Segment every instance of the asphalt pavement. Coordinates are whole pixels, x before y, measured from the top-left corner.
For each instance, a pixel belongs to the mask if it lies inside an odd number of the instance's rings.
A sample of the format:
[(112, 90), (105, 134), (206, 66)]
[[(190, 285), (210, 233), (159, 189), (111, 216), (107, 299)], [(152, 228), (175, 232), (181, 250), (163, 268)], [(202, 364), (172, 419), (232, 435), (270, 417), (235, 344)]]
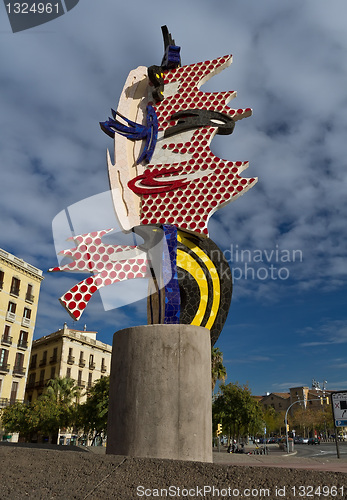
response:
[[(227, 453), (227, 449), (223, 445), (220, 449), (214, 448), (213, 453), (213, 462), (217, 464), (250, 466), (277, 467), (330, 471), (347, 473), (347, 455), (342, 455), (340, 459), (336, 456), (328, 455), (330, 456), (323, 455), (320, 457), (299, 457), (297, 451), (288, 454), (279, 448), (277, 444), (267, 444), (268, 454), (255, 454), (254, 452), (256, 449), (254, 445), (245, 446), (244, 453)], [(261, 447), (257, 450), (260, 451)]]

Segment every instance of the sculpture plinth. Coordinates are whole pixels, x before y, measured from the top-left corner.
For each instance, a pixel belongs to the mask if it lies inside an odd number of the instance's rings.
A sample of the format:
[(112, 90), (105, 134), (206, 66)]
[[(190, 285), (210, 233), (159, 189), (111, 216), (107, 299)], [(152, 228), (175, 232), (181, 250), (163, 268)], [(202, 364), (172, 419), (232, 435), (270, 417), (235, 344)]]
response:
[(124, 329), (115, 333), (113, 343), (110, 389), (110, 400), (107, 439), (107, 453), (121, 455), (144, 457), (212, 462), (211, 368), (211, 354), (210, 331), (197, 325), (174, 325), (148, 325)]

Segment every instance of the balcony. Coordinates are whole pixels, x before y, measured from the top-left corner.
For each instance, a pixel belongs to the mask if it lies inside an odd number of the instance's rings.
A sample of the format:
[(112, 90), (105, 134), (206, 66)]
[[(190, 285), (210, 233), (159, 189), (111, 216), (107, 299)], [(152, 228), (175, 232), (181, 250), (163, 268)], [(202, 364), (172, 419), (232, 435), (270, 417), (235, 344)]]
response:
[(30, 319), (29, 319), (25, 317), (24, 318), (23, 316), (21, 325), (28, 328), (29, 326), (30, 328)]
[(0, 366), (0, 373), (7, 373), (9, 372), (9, 368), (11, 366), (7, 363), (1, 363)]
[(31, 361), (29, 368), (30, 369), (36, 369), (37, 364), (36, 361), (35, 359), (35, 361)]
[(46, 383), (44, 379), (40, 379), (39, 381), (35, 382), (35, 388), (38, 388), (36, 389), (44, 387)]
[(16, 317), (15, 313), (11, 312), (12, 311), (7, 311), (6, 316), (6, 321), (14, 322)]
[(39, 367), (46, 366), (47, 362), (47, 358), (43, 358), (39, 363)]
[(35, 381), (29, 381), (26, 386), (26, 390), (32, 390), (34, 389), (36, 384)]
[(26, 340), (19, 340), (18, 345), (17, 343), (17, 348), (20, 349), (27, 349), (28, 347), (28, 341)]
[(14, 366), (13, 369), (13, 375), (20, 376), (25, 376), (26, 369), (22, 366)]
[(96, 366), (95, 362), (90, 362), (89, 364), (89, 368), (90, 370), (94, 370)]
[(30, 294), (27, 294), (25, 298), (25, 301), (31, 303), (31, 305), (34, 301), (34, 297), (35, 299), (34, 295)]
[(17, 297), (19, 296), (20, 289), (18, 288), (20, 287), (12, 287), (10, 290), (10, 295)]
[(104, 373), (107, 371), (107, 366), (106, 365), (102, 365), (101, 368), (101, 372)]
[(80, 388), (84, 388), (86, 386), (86, 382), (82, 380), (78, 380), (77, 383), (78, 387)]
[(75, 357), (70, 355), (69, 354), (67, 361), (68, 364), (74, 364), (75, 360)]
[(85, 367), (86, 362), (85, 359), (81, 358), (79, 360), (79, 365), (81, 368)]
[(1, 339), (1, 344), (9, 346), (12, 344), (12, 337), (7, 335), (3, 335)]
[(58, 360), (57, 356), (53, 355), (50, 357), (50, 359), (49, 363), (52, 364), (54, 364), (58, 362)]
[(8, 406), (12, 405), (16, 403), (23, 403), (23, 400), (20, 400), (12, 398), (0, 398), (0, 408), (4, 408)]

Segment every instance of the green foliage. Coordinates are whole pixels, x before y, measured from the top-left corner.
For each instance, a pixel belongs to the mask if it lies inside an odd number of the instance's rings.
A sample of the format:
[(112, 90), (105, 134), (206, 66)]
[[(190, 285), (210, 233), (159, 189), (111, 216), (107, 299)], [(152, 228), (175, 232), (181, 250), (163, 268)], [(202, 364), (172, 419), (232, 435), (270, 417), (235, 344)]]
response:
[(13, 432), (20, 432), (27, 440), (31, 440), (32, 436), (37, 433), (53, 436), (58, 433), (59, 428), (73, 426), (76, 420), (76, 410), (79, 391), (74, 380), (64, 377), (65, 378), (58, 378), (50, 380), (45, 392), (37, 399), (30, 404), (22, 403), (17, 403), (3, 409), (1, 416), (2, 424), (6, 431)]
[(272, 407), (268, 407), (264, 413), (264, 421), (266, 425), (268, 435), (269, 434), (282, 434), (282, 430), (284, 430), (285, 411), (278, 412)]
[(26, 436), (30, 435), (31, 428), (32, 424), (30, 417), (30, 408), (23, 403), (16, 403), (1, 410), (1, 422), (4, 429), (8, 432), (22, 432)]
[(109, 376), (97, 380), (93, 387), (88, 392), (87, 398), (86, 402), (81, 404), (78, 409), (78, 419), (77, 426), (85, 431), (84, 432), (95, 439), (97, 435), (106, 434), (109, 400)]
[(62, 428), (70, 427), (74, 425), (76, 420), (76, 416), (79, 398), (80, 398), (80, 390), (76, 383), (76, 381), (68, 377), (56, 377), (48, 382), (46, 389), (40, 399), (45, 407), (49, 408), (53, 413), (56, 412), (56, 419), (57, 429)]
[(213, 419), (214, 425), (218, 422), (222, 422), (223, 428), (223, 433), (228, 433), (229, 437), (238, 438), (242, 435), (255, 434), (262, 431), (264, 424), (263, 414), (259, 405), (252, 397), (250, 390), (247, 385), (242, 386), (238, 382), (220, 386), (221, 394), (213, 403)]
[(212, 393), (218, 380), (220, 380), (224, 382), (227, 376), (226, 368), (223, 364), (223, 354), (219, 348), (213, 347), (211, 351), (211, 364), (212, 386)]

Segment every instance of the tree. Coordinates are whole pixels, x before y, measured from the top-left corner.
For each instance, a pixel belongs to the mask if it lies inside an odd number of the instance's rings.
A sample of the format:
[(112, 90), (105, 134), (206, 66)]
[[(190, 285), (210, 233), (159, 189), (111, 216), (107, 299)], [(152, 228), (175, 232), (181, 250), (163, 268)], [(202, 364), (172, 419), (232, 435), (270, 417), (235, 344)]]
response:
[(284, 425), (285, 416), (285, 411), (278, 412), (272, 407), (268, 407), (264, 413), (264, 420), (268, 434), (272, 434), (276, 433), (280, 435), (282, 434), (282, 427), (284, 430), (285, 424)]
[(85, 433), (89, 435), (93, 440), (92, 444), (94, 444), (97, 437), (106, 434), (109, 402), (109, 376), (103, 377), (95, 382), (94, 386), (89, 389), (86, 402), (80, 405), (78, 411), (78, 421), (77, 426), (83, 429)]
[(219, 348), (213, 347), (211, 351), (211, 364), (212, 386), (212, 393), (214, 392), (215, 386), (218, 380), (222, 381), (224, 382), (227, 376), (226, 369), (223, 363), (223, 354)]
[(220, 388), (222, 394), (213, 402), (213, 416), (214, 424), (218, 421), (222, 421), (223, 429), (229, 433), (229, 437), (235, 439), (239, 440), (241, 435), (247, 435), (250, 433), (254, 434), (259, 432), (263, 429), (264, 423), (263, 414), (259, 405), (252, 397), (251, 392), (247, 385), (242, 386), (238, 382), (234, 383), (230, 383), (226, 385), (222, 384)]
[(68, 377), (56, 377), (53, 379), (49, 380), (46, 388), (40, 399), (43, 400), (50, 400), (53, 405), (55, 403), (59, 411), (58, 428), (65, 428), (74, 425), (76, 418), (76, 411), (80, 396), (80, 389), (76, 383), (76, 381)]
[(10, 432), (20, 432), (21, 434), (26, 440), (31, 441), (34, 435), (39, 432), (45, 435), (56, 435), (60, 420), (60, 410), (56, 402), (47, 398), (39, 398), (30, 404), (22, 403), (17, 403), (3, 409), (1, 417), (3, 427)]
[(58, 377), (49, 381), (44, 393), (30, 404), (22, 403), (18, 403), (2, 409), (2, 424), (7, 431), (14, 432), (20, 432), (27, 440), (31, 441), (33, 435), (39, 433), (50, 436), (51, 441), (56, 440), (60, 428), (73, 426), (76, 420), (76, 414), (77, 404), (80, 392), (75, 380), (65, 377)]
[(29, 406), (23, 403), (16, 403), (6, 407), (1, 410), (1, 417), (2, 427), (8, 432), (21, 432), (28, 440), (32, 434), (33, 422), (30, 418), (30, 410)]

